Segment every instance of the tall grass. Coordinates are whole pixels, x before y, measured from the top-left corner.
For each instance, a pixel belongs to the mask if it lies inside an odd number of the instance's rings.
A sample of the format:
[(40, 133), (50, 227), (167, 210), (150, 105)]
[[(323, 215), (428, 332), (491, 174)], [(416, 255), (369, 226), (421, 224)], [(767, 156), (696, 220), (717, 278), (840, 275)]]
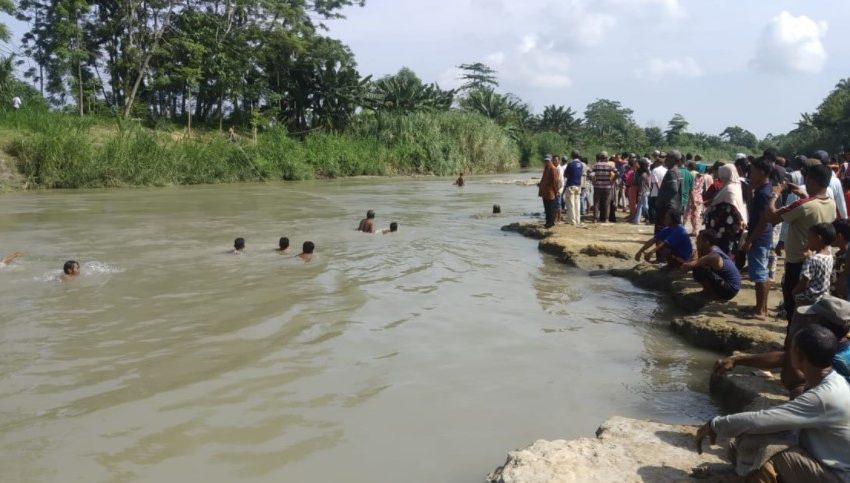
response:
[(341, 134), (314, 133), (301, 140), (291, 138), (284, 130), (272, 129), (259, 135), (256, 144), (247, 137), (234, 143), (216, 131), (184, 138), (180, 132), (149, 129), (112, 120), (75, 117), (54, 112), (0, 113), (0, 131), (5, 139), (2, 147), (17, 159), (19, 170), (30, 185), (55, 188), (107, 187), (130, 185), (160, 185), (272, 180), (291, 180), (366, 175), (417, 174), (448, 175), (459, 171), (481, 173), (506, 171), (517, 167), (517, 146), (502, 129), (484, 117), (458, 112), (418, 114), (402, 116), (365, 117), (349, 132)]

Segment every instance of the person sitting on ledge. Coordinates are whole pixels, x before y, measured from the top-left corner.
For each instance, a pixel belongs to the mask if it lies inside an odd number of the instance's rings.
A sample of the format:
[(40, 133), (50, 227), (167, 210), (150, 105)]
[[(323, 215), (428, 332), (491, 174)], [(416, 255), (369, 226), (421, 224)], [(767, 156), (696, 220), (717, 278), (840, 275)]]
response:
[[(798, 332), (793, 338), (790, 354), (793, 366), (804, 375), (808, 390), (794, 400), (766, 410), (715, 417), (699, 429), (695, 438), (698, 453), (702, 454), (702, 443), (707, 436), (714, 445), (718, 436), (736, 438), (732, 452), (738, 474), (753, 482), (850, 482), (850, 383), (831, 367), (837, 347), (836, 336), (823, 326), (811, 324)], [(787, 435), (797, 440), (797, 444), (772, 454), (768, 447), (755, 447), (752, 443), (756, 441), (772, 442), (769, 437), (784, 438), (783, 432), (793, 432)], [(746, 453), (743, 448), (752, 449), (752, 455)]]
[(366, 218), (361, 220), (357, 229), (359, 231), (367, 233), (375, 233), (375, 212), (372, 210), (368, 210)]
[(741, 276), (735, 264), (715, 243), (717, 236), (716, 231), (709, 229), (703, 229), (697, 236), (696, 244), (699, 259), (682, 264), (681, 269), (686, 272), (693, 271), (693, 277), (702, 286), (703, 290), (699, 295), (709, 299), (716, 299), (727, 301), (735, 297), (741, 288)]
[[(813, 325), (819, 325), (831, 331), (838, 341), (838, 348), (832, 363), (834, 369), (850, 381), (850, 340), (846, 339), (850, 331), (850, 303), (837, 297), (825, 296), (814, 305), (797, 308), (797, 314), (789, 328), (789, 338), (802, 328)], [(805, 391), (805, 380), (791, 365), (786, 350), (749, 355), (740, 354), (720, 359), (715, 363), (712, 375), (712, 381), (716, 381), (739, 365), (765, 370), (783, 369), (781, 377), (782, 382), (793, 398)]]
[(667, 263), (671, 268), (678, 267), (691, 260), (693, 253), (693, 247), (688, 234), (682, 223), (682, 215), (680, 211), (675, 209), (668, 209), (665, 213), (664, 223), (665, 227), (652, 238), (647, 241), (635, 255), (635, 260), (639, 262), (642, 254), (647, 262), (651, 262), (652, 253), (657, 254), (656, 263)]

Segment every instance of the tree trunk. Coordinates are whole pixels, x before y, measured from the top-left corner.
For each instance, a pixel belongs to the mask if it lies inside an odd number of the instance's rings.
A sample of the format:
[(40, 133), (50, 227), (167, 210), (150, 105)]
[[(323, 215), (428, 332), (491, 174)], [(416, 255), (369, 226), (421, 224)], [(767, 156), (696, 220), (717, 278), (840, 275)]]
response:
[(191, 136), (192, 112), (192, 95), (191, 90), (190, 88), (187, 92), (188, 102), (188, 108), (187, 112), (188, 116), (188, 124), (187, 122), (188, 135)]
[(82, 75), (82, 62), (78, 60), (77, 71), (78, 82), (79, 92), (79, 99), (78, 101), (80, 117), (84, 116), (84, 89)]
[(223, 116), (224, 118), (223, 109), (223, 95), (220, 95), (218, 101), (218, 110), (219, 124), (219, 128), (220, 132), (223, 132)]

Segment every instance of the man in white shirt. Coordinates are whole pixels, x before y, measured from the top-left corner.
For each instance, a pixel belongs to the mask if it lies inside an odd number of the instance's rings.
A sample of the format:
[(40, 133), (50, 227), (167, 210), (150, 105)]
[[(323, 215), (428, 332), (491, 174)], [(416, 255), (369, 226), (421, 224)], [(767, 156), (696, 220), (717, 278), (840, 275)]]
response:
[[(841, 219), (847, 219), (847, 209), (840, 179), (833, 172), (827, 192), (827, 193), (835, 202), (838, 213), (838, 217)], [(829, 166), (829, 156), (827, 152), (823, 150), (818, 150), (813, 154), (813, 158), (819, 160), (824, 166)]]
[(655, 206), (659, 188), (667, 172), (667, 169), (663, 162), (665, 154), (656, 151), (655, 160), (651, 171), (650, 178), (649, 210), (648, 217), (651, 223), (655, 223), (656, 211)]
[(565, 206), (564, 193), (565, 184), (564, 179), (564, 174), (567, 161), (566, 157), (562, 158), (556, 155), (555, 158), (558, 175), (557, 186), (558, 186), (557, 203), (558, 212), (555, 220), (559, 222), (563, 221), (563, 215)]
[(20, 97), (16, 96), (14, 96), (12, 100), (12, 105), (14, 110), (17, 111), (19, 110), (22, 104), (22, 101)]
[[(850, 383), (831, 367), (838, 345), (837, 340), (832, 331), (818, 324), (811, 324), (795, 334), (791, 346), (792, 366), (803, 374), (808, 390), (793, 400), (766, 410), (741, 413), (713, 418), (700, 429), (696, 436), (697, 449), (701, 454), (703, 440), (708, 436), (713, 445), (717, 437), (762, 438), (766, 435), (790, 432), (797, 440), (797, 444), (770, 456), (754, 451), (752, 455), (736, 454), (736, 472), (741, 476), (748, 476), (747, 481), (772, 482), (811, 482), (850, 483)], [(740, 439), (734, 448), (741, 450), (749, 445)]]

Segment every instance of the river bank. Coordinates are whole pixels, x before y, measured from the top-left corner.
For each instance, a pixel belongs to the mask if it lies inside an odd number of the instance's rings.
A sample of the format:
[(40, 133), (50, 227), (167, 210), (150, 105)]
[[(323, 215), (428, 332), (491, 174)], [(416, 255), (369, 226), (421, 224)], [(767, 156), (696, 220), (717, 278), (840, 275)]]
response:
[[(732, 302), (708, 302), (694, 296), (700, 287), (683, 273), (660, 271), (651, 264), (634, 262), (634, 254), (652, 234), (652, 226), (622, 223), (574, 227), (560, 224), (552, 229), (544, 229), (540, 222), (522, 222), (505, 225), (502, 230), (539, 240), (539, 250), (554, 256), (562, 263), (593, 273), (606, 274), (627, 279), (639, 287), (663, 293), (680, 312), (669, 323), (670, 329), (694, 346), (727, 354), (737, 351), (760, 351), (781, 346), (785, 331), (785, 322), (774, 313), (765, 321), (746, 320), (738, 316), (740, 309), (755, 304), (753, 284), (745, 280), (737, 297)], [(724, 450), (724, 442), (699, 456), (693, 448), (694, 427), (631, 419), (614, 416), (600, 426), (595, 437), (572, 440), (538, 441), (523, 449), (510, 452), (506, 462), (487, 477), (489, 482), (504, 483), (568, 481), (678, 481), (696, 478), (707, 481), (730, 481), (734, 476)], [(744, 369), (737, 369), (732, 375), (712, 385), (711, 394), (720, 407), (727, 412), (762, 409), (785, 399), (784, 391), (774, 379), (767, 379)], [(771, 291), (770, 305), (775, 305), (782, 297), (777, 283)]]

